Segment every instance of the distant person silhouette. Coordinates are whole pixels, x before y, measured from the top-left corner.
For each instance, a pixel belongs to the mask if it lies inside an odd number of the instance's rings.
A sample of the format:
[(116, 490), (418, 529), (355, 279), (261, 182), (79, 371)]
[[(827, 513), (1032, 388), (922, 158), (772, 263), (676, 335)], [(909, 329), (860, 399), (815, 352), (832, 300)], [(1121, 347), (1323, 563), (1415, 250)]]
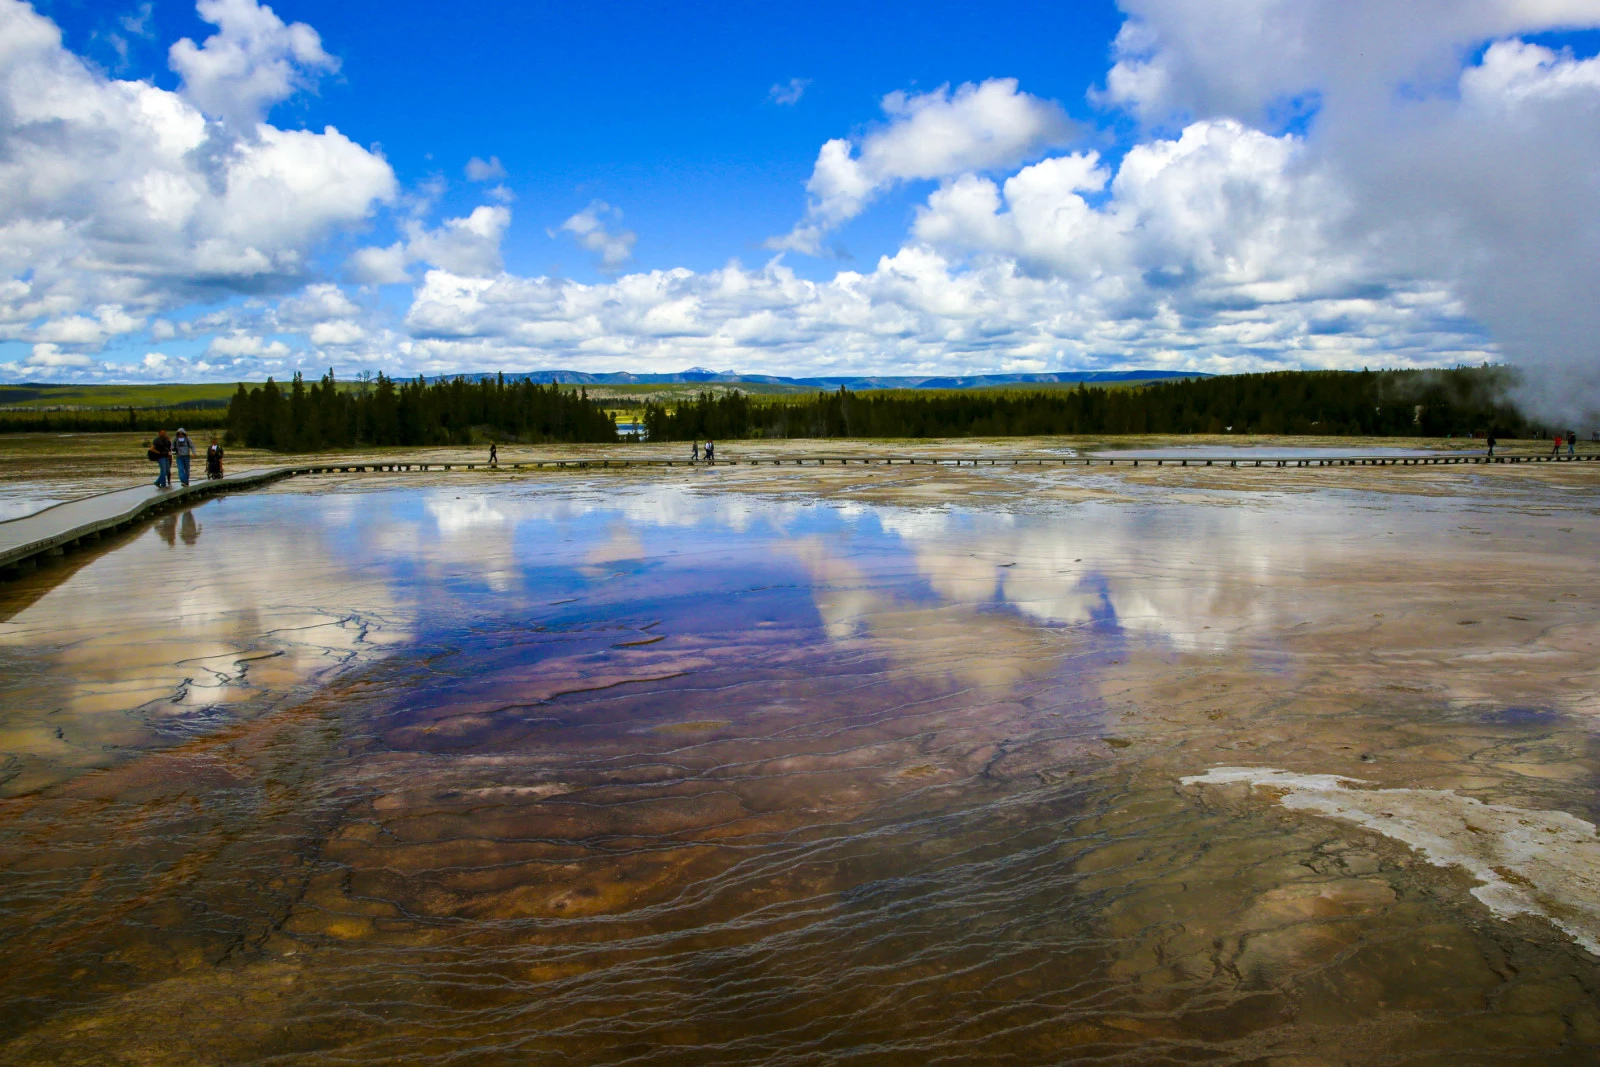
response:
[(208, 479), (219, 479), (223, 477), (223, 449), (218, 438), (213, 436), (207, 450), (206, 459), (206, 471)]
[(1569, 456), (1575, 456), (1576, 431), (1569, 430), (1567, 434), (1567, 448)]
[(1561, 434), (1557, 433), (1554, 437), (1554, 443), (1551, 455), (1559, 455), (1562, 447), (1563, 439)]
[(705, 447), (705, 459), (708, 464), (714, 464), (714, 443), (708, 440)]
[(491, 447), (489, 453), (489, 464), (492, 466), (497, 464), (498, 460), (497, 447), (497, 443), (491, 443)]
[(691, 462), (696, 463), (699, 461), (700, 455), (698, 440), (697, 439), (692, 443), (691, 456)]
[(1488, 457), (1493, 457), (1495, 448), (1497, 444), (1497, 440), (1492, 431), (1487, 435), (1487, 453)]

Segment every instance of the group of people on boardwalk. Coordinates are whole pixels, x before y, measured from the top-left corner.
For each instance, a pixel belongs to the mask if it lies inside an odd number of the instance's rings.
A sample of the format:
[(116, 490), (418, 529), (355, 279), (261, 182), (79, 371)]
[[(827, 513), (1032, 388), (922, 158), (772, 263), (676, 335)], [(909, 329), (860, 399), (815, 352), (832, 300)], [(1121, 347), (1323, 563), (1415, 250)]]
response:
[[(148, 446), (147, 457), (158, 465), (158, 474), (154, 484), (158, 488), (166, 489), (171, 487), (172, 467), (176, 463), (178, 480), (183, 487), (189, 486), (192, 459), (197, 454), (197, 447), (184, 429), (180, 427), (170, 439), (164, 429), (158, 430), (157, 435)], [(206, 451), (206, 476), (214, 480), (223, 477), (223, 449), (219, 439), (214, 435)]]
[[(713, 442), (708, 440), (705, 445), (703, 454), (705, 462), (709, 464), (715, 464), (715, 447)], [(691, 457), (691, 462), (699, 462), (702, 454), (698, 440), (692, 442)]]
[[(1559, 432), (1554, 435), (1551, 455), (1560, 456), (1564, 445), (1567, 456), (1576, 456), (1577, 431), (1569, 430), (1563, 434)], [(1492, 458), (1499, 443), (1495, 435), (1492, 431), (1487, 434), (1487, 455)]]

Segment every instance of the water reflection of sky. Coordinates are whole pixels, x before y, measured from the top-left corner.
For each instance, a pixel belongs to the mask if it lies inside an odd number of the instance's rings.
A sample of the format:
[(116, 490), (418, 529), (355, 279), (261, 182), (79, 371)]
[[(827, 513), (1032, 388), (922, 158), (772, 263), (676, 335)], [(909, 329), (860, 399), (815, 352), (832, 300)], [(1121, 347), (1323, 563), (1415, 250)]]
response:
[(1483, 450), (1453, 450), (1421, 449), (1379, 446), (1365, 447), (1287, 447), (1272, 445), (1238, 445), (1181, 445), (1160, 448), (1096, 450), (1092, 455), (1105, 458), (1249, 459), (1276, 458), (1310, 459), (1337, 457), (1380, 458), (1411, 458), (1448, 455), (1479, 455)]
[(849, 513), (826, 505), (755, 507), (683, 494), (628, 493), (619, 498), (569, 494), (543, 496), (500, 490), (488, 491), (363, 494), (357, 509), (336, 514), (311, 510), (306, 521), (323, 523), (330, 546), (346, 558), (369, 558), (385, 569), (397, 595), (428, 603), (416, 622), (419, 634), (454, 627), (460, 614), (476, 619), (585, 620), (598, 627), (672, 611), (705, 624), (741, 625), (741, 599), (754, 591), (782, 590), (787, 620), (822, 624), (811, 595), (812, 571), (800, 546), (828, 542), (880, 581), (903, 585), (899, 595), (932, 600), (936, 592), (906, 566), (901, 539), (869, 510)]
[(30, 515), (63, 502), (63, 498), (54, 496), (42, 495), (32, 490), (10, 491), (0, 488), (0, 522), (6, 521)]
[[(1355, 494), (1321, 493), (1292, 502), (1240, 495), (1228, 507), (1210, 503), (1087, 503), (1044, 511), (1017, 507), (919, 508), (704, 492), (669, 484), (357, 485), (347, 492), (305, 481), (285, 490), (218, 500), (152, 525), (24, 603), (0, 611), (0, 748), (12, 779), (26, 766), (46, 780), (262, 707), (397, 649), (465, 644), (488, 652), (517, 632), (622, 634), (730, 643), (765, 627), (781, 627), (790, 648), (867, 645), (887, 656), (998, 686), (1048, 673), (1067, 652), (1216, 652), (1239, 648), (1270, 656), (1281, 633), (1340, 606), (1297, 587), (1309, 573), (1336, 573), (1387, 545), (1403, 552), (1423, 528), (1434, 541), (1457, 539), (1449, 500), (1396, 507)], [(574, 672), (629, 658), (629, 653), (591, 650)], [(528, 665), (562, 650), (535, 642), (520, 647)]]
[[(1523, 1001), (1487, 995), (1472, 969), (1532, 940), (1484, 935), (1482, 915), (1445, 911), (1448, 895), (1310, 816), (1227, 795), (1208, 767), (1247, 767), (1306, 792), (1325, 771), (1384, 783), (1386, 804), (1494, 787), (1516, 807), (1584, 813), (1593, 794), (1588, 728), (1553, 734), (1594, 693), (1593, 524), (1568, 511), (1384, 494), (1178, 492), (1097, 503), (1011, 496), (931, 508), (704, 490), (713, 481), (615, 478), (508, 481), (307, 480), (210, 502), (0, 590), (0, 793), (13, 795), (134, 754), (126, 764), (8, 806), (0, 911), (12, 916), (0, 999), (44, 1021), (21, 1062), (48, 1059), (82, 1035), (116, 1044), (140, 1025), (165, 1040), (208, 1019), (207, 1056), (236, 1063), (331, 1054), (346, 1062), (454, 1061), (492, 1047), (572, 1062), (780, 1059), (795, 1047), (899, 1048), (925, 1060), (981, 1060), (1027, 1033), (1032, 1061), (1074, 1062), (1115, 1036), (1125, 1060), (1189, 1050), (1257, 1055), (1215, 1035), (1266, 1034), (1279, 1050), (1296, 1011), (1348, 1010), (1353, 1023)], [(1457, 945), (1419, 978), (1411, 945)], [(1154, 1020), (1150, 1032), (1083, 1028), (1100, 1018)], [(1001, 1020), (979, 988), (1035, 1015)], [(1326, 1046), (1315, 1026), (1294, 1049)], [(1394, 990), (1434, 995), (1420, 1010)]]
[[(1172, 606), (1128, 587), (1147, 554), (1186, 532), (1153, 515), (1127, 524), (1114, 508), (1089, 507), (1070, 525), (1036, 516), (962, 509), (927, 511), (815, 502), (796, 504), (641, 488), (614, 495), (479, 492), (363, 495), (358, 515), (322, 517), (341, 552), (375, 558), (388, 572), (397, 592), (429, 603), (416, 624), (420, 637), (469, 617), (480, 623), (533, 619), (551, 625), (616, 626), (669, 615), (686, 629), (733, 629), (766, 621), (814, 627), (834, 638), (863, 634), (884, 611), (952, 605), (983, 611), (975, 627), (1068, 627), (1106, 635), (1131, 631), (1192, 643), (1195, 635)], [(747, 602), (760, 602), (766, 615), (750, 615)], [(370, 557), (373, 543), (389, 546), (382, 556)]]

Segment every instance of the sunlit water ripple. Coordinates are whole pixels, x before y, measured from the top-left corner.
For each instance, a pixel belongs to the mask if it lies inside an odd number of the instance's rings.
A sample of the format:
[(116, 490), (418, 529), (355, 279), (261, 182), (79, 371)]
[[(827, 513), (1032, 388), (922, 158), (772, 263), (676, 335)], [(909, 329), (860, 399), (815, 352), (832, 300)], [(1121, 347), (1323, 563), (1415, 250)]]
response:
[(339, 1062), (805, 1063), (1066, 1062), (1452, 1062), (1460, 1054), (1588, 1063), (1600, 1039), (1596, 962), (1571, 936), (1572, 882), (1532, 886), (1523, 912), (1491, 912), (1467, 869), (1429, 862), (1412, 839), (1295, 806), (1291, 788), (1416, 790), (1593, 822), (1596, 613), (1593, 516), (1453, 499), (1395, 501), (1348, 493), (1164, 503), (910, 508), (617, 481), (455, 485), (329, 480), (211, 502), (0, 595), (0, 952), (0, 1060)]

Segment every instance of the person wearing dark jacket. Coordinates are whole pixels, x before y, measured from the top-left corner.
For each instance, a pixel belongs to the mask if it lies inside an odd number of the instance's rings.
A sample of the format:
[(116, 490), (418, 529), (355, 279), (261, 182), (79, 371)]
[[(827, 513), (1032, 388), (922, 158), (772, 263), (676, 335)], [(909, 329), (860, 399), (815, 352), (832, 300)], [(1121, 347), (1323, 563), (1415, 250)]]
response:
[(158, 476), (154, 483), (156, 487), (165, 489), (170, 487), (170, 479), (172, 448), (172, 443), (166, 434), (165, 430), (158, 430), (157, 436), (152, 443), (148, 451), (149, 457), (158, 463)]
[(223, 450), (218, 438), (214, 436), (207, 450), (206, 459), (206, 472), (208, 479), (219, 479), (223, 477)]

